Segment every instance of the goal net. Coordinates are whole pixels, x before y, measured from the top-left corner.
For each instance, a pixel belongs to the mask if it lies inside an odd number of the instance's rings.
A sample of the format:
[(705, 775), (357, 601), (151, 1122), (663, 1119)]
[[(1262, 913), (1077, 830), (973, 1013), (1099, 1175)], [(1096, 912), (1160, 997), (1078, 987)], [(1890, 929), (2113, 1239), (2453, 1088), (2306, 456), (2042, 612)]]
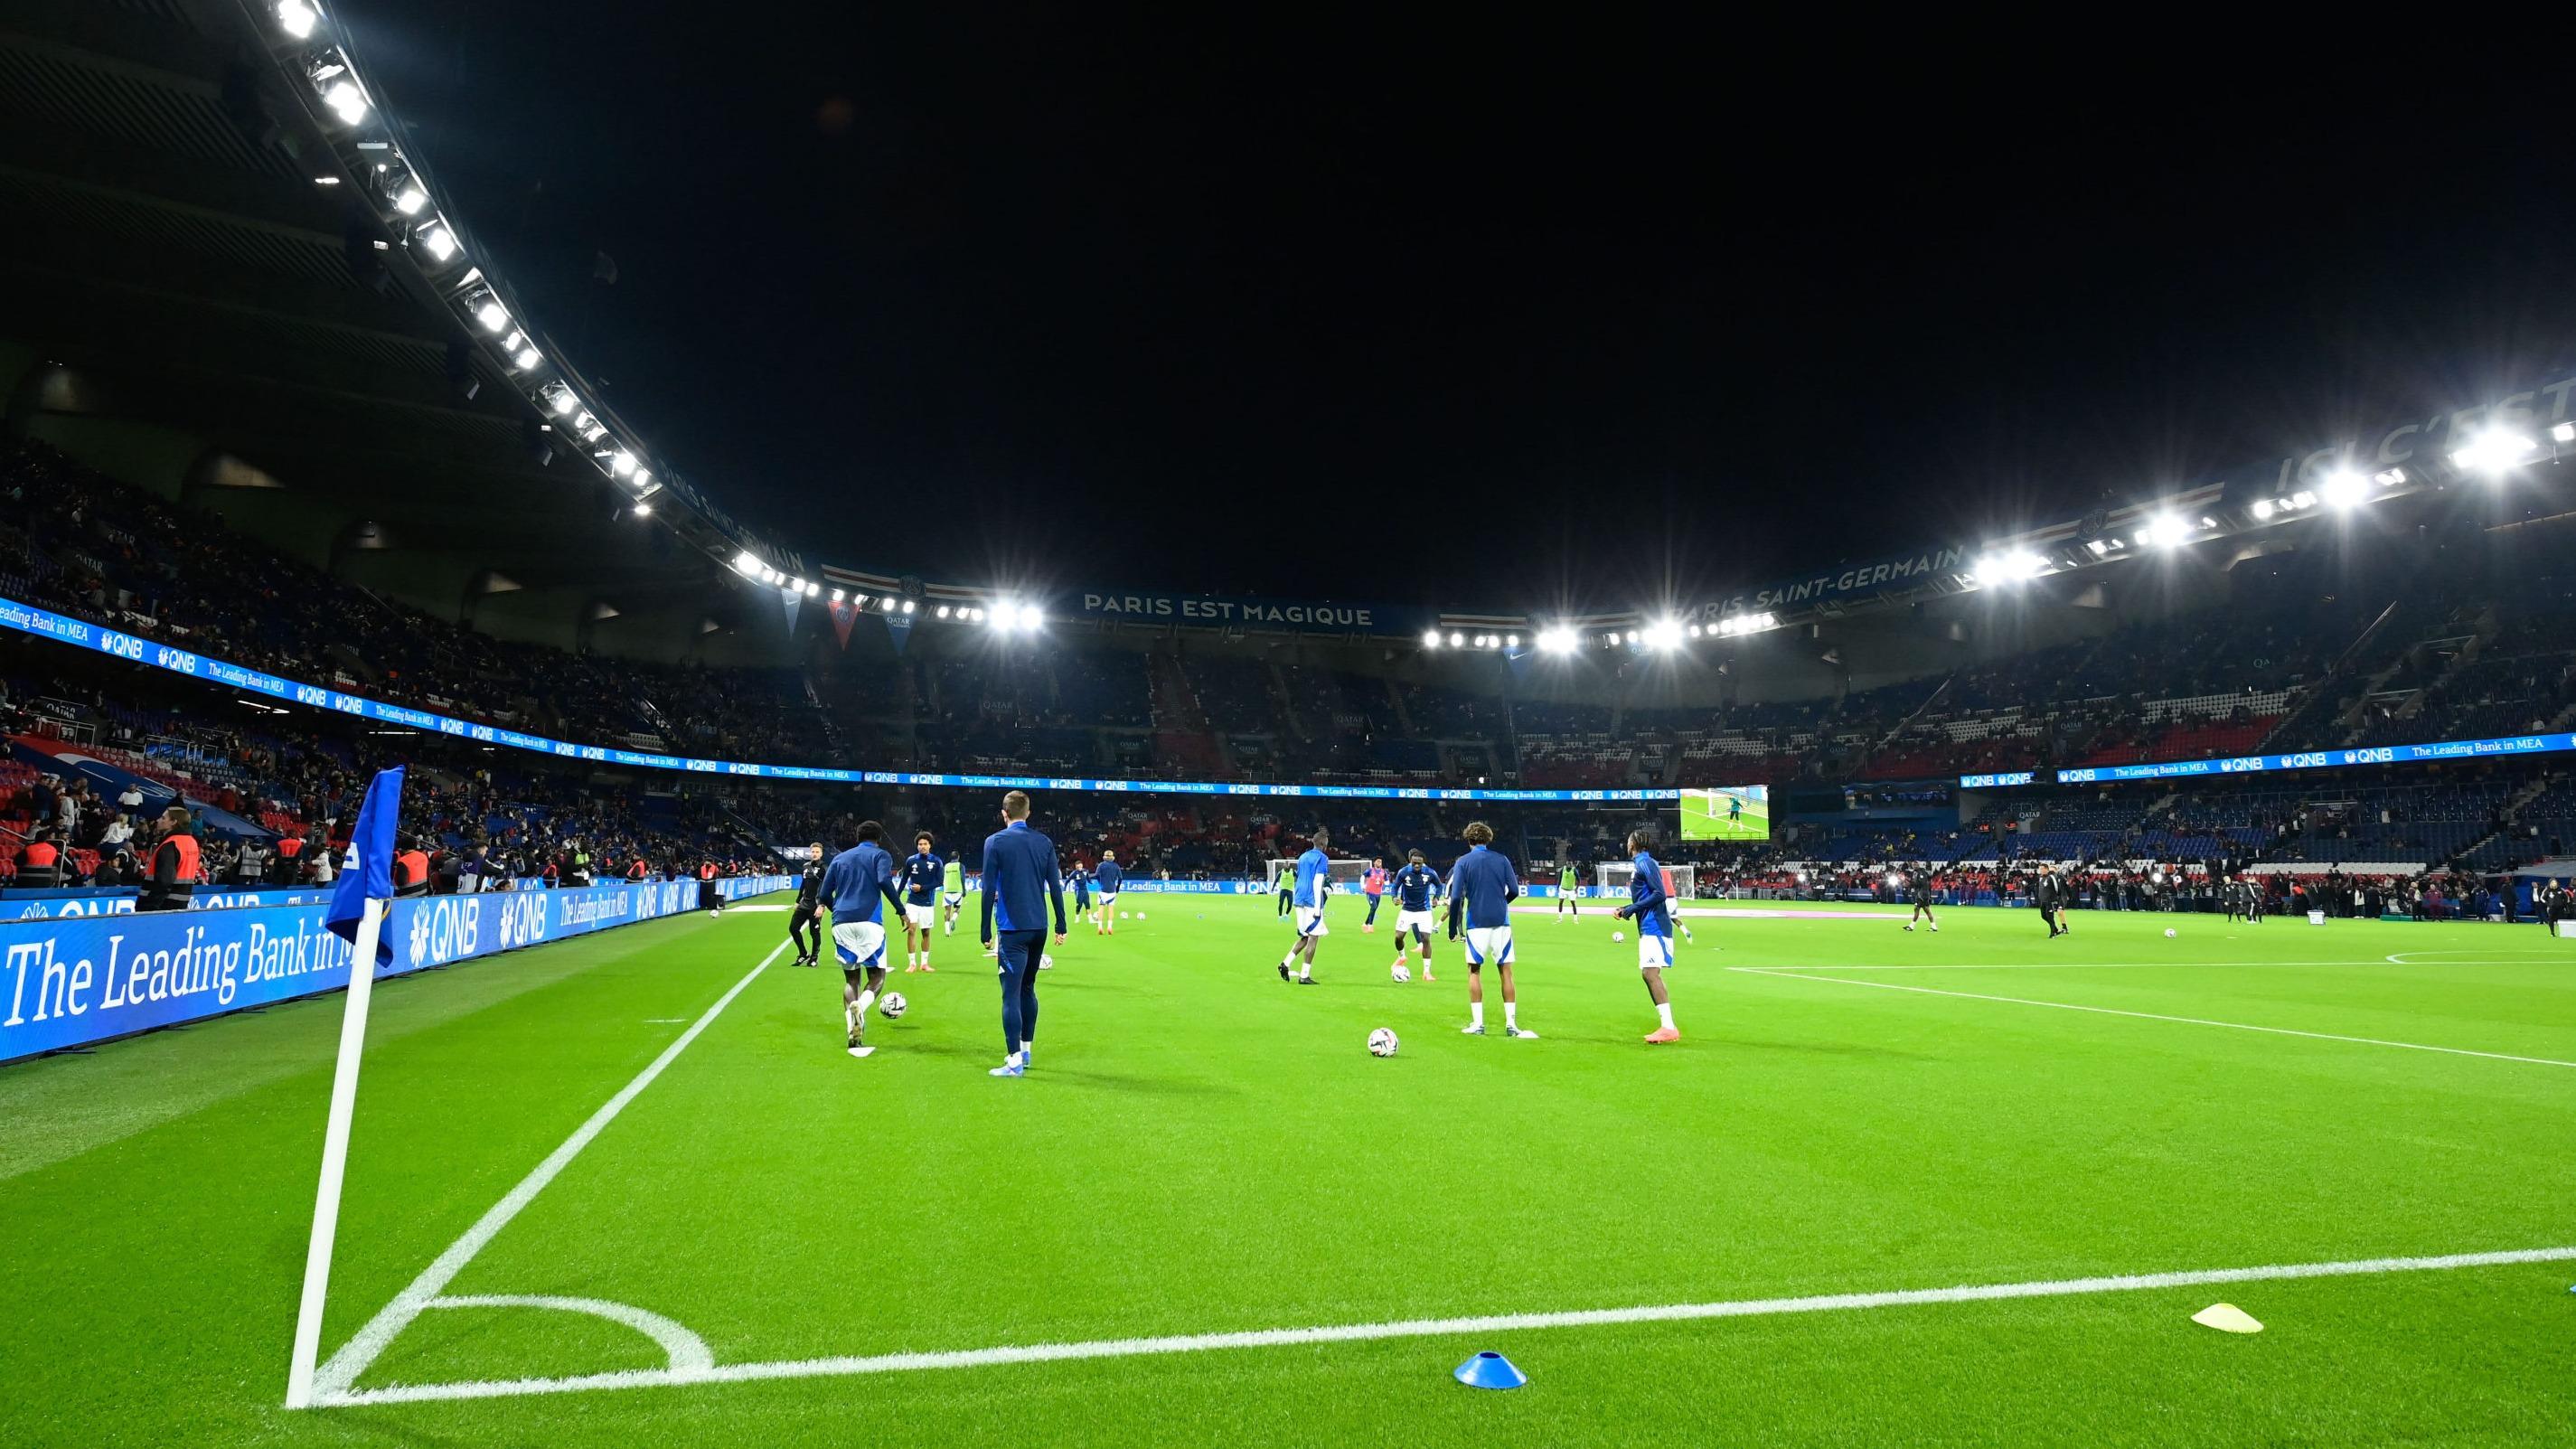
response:
[[(1596, 885), (1603, 895), (1624, 899), (1628, 893), (1635, 867), (1627, 862), (1599, 864), (1596, 868)], [(1697, 897), (1695, 867), (1690, 865), (1670, 865), (1663, 867), (1671, 880), (1671, 892), (1678, 900), (1689, 900)]]
[[(1360, 888), (1362, 880), (1370, 866), (1368, 861), (1356, 859), (1329, 861), (1329, 877), (1336, 893), (1356, 893)], [(1294, 858), (1274, 858), (1269, 861), (1265, 885), (1267, 890), (1276, 893), (1283, 880), (1293, 880), (1296, 863)], [(1395, 871), (1390, 867), (1390, 879)]]

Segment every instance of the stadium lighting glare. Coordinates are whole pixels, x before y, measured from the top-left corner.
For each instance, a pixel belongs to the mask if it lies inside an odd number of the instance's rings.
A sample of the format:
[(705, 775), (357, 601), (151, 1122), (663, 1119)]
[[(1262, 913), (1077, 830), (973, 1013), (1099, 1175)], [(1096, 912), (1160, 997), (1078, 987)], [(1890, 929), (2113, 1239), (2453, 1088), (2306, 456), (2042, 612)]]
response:
[(488, 332), (498, 335), (509, 328), (509, 314), (496, 298), (487, 297), (478, 306), (474, 315), (479, 324)]
[(835, 603), (839, 603), (844, 602), (846, 593), (844, 589), (836, 588), (831, 591), (831, 600)]
[(813, 581), (804, 581), (802, 588), (803, 595), (809, 598), (818, 596), (820, 592), (820, 585)]
[(2297, 508), (2304, 510), (2316, 506), (2318, 499), (2317, 493), (2313, 490), (2303, 490), (2298, 491), (2292, 495), (2292, 502)]
[(1636, 630), (1627, 630), (1624, 635), (1625, 642), (1633, 645), (1639, 642), (1639, 636)]
[(1544, 652), (1559, 653), (1571, 652), (1577, 643), (1573, 629), (1558, 627), (1541, 631), (1537, 636), (1538, 647)]
[(577, 399), (569, 389), (558, 389), (550, 395), (549, 408), (557, 417), (564, 417), (571, 415), (578, 407)]
[(1425, 631), (1422, 637), (1423, 646), (1427, 649), (1436, 649), (1442, 644), (1442, 634), (1436, 629), (1430, 629)]
[(610, 471), (617, 476), (622, 477), (630, 476), (636, 468), (636, 460), (631, 453), (621, 450), (613, 455), (610, 461)]
[(869, 598), (863, 593), (854, 593), (851, 598), (854, 609), (864, 608)]
[(950, 606), (943, 604), (938, 607), (936, 611), (937, 618), (945, 619), (950, 618), (951, 610)]
[(1974, 580), (1983, 585), (2019, 584), (2039, 575), (2047, 569), (2047, 561), (2037, 553), (2027, 549), (2016, 549), (2004, 554), (1981, 559), (1972, 571)]
[(2384, 487), (2391, 487), (2399, 485), (2407, 481), (2408, 475), (2402, 467), (2393, 467), (2373, 475), (2373, 481)]
[(1520, 637), (1516, 634), (1506, 634), (1505, 639), (1505, 647), (1515, 649), (1520, 648)]
[(428, 198), (424, 190), (415, 182), (405, 182), (394, 196), (391, 204), (399, 214), (407, 217), (417, 214), (426, 204)]
[(281, 30), (291, 38), (300, 40), (309, 39), (319, 21), (319, 13), (305, 0), (278, 0), (275, 9), (276, 20)]
[(343, 77), (332, 82), (323, 89), (321, 95), (324, 102), (345, 125), (356, 126), (365, 120), (371, 107), (364, 93), (354, 80)]
[(915, 613), (917, 609), (917, 601), (905, 600), (902, 605), (901, 612), (908, 615)]
[(2272, 502), (2267, 499), (2258, 499), (2251, 505), (2250, 512), (2257, 521), (2267, 521), (2273, 517), (2276, 511)]
[(752, 552), (746, 549), (739, 552), (734, 561), (735, 570), (748, 574), (758, 566), (758, 559)]
[(2370, 496), (2368, 482), (2359, 472), (2349, 469), (2336, 469), (2321, 480), (2319, 494), (2328, 506), (2339, 510), (2348, 509), (2368, 501)]
[(2576, 423), (2562, 422), (2552, 426), (2549, 435), (2554, 442), (2563, 443), (2576, 442)]
[(418, 239), (424, 251), (435, 261), (443, 263), (456, 256), (458, 248), (451, 231), (442, 223), (435, 223), (418, 233)]
[(2536, 450), (2534, 442), (2528, 437), (2502, 429), (2489, 429), (2449, 455), (2452, 463), (2463, 470), (2498, 475), (2530, 459)]
[(1448, 638), (1448, 643), (1453, 647), (1462, 647), (1465, 642), (1465, 636), (1460, 632), (1452, 632)]
[(653, 512), (652, 507), (649, 502), (639, 501), (633, 505), (633, 512), (639, 517), (648, 516)]

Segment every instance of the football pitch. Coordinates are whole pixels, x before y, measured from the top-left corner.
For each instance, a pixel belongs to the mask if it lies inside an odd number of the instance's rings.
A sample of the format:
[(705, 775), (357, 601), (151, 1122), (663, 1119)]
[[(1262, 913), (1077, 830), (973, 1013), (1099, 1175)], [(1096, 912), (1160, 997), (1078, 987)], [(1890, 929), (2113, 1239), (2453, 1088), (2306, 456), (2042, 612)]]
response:
[[(1680, 798), (1681, 838), (1688, 840), (1701, 839), (1766, 840), (1769, 836), (1767, 798), (1752, 798), (1713, 791), (1701, 792), (1685, 791)], [(1731, 819), (1728, 815), (1729, 805), (1741, 800), (1740, 818)]]
[[(967, 935), (941, 940), (936, 975), (891, 977), (911, 1003), (863, 1062), (842, 1053), (837, 972), (790, 966), (779, 909), (659, 921), (386, 983), (376, 993), (325, 1335), (327, 1405), (281, 1408), (341, 1000), (333, 996), (0, 1070), (0, 1443), (77, 1445), (1342, 1444), (2551, 1444), (2576, 1439), (2576, 947), (2525, 928), (2083, 913), (2053, 942), (2029, 911), (1945, 910), (1941, 935), (1901, 933), (1902, 911), (1698, 917), (1670, 977), (1682, 1042), (1643, 1046), (1654, 1013), (1602, 909), (1562, 925), (1540, 908), (1518, 922), (1523, 1039), (1464, 1037), (1464, 962), (1442, 942), (1435, 983), (1391, 983), (1392, 931), (1363, 935), (1357, 899), (1336, 900), (1311, 989), (1277, 979), (1288, 933), (1267, 899), (1129, 895), (1147, 917), (1055, 950), (1030, 1076), (999, 1081), (998, 992)], [(1448, 1371), (1481, 1349), (1504, 1351), (1531, 1379), (1515, 1393), (1465, 1389)], [(2223, 1300), (2266, 1325), (2243, 1337), (2190, 1321)], [(1388, 1061), (1362, 1048), (1381, 1025), (1403, 1039)]]

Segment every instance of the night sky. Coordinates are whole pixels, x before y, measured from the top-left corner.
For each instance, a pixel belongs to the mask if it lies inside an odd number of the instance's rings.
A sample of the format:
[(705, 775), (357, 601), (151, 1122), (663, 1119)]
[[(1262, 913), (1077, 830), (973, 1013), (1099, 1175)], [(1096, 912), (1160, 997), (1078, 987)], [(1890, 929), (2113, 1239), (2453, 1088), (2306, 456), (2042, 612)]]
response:
[(1103, 7), (699, 5), (343, 0), (378, 85), (524, 303), (666, 460), (811, 560), (964, 581), (1223, 589), (1407, 603), (1621, 607), (2072, 515), (2098, 498), (2208, 478), (2440, 403), (2477, 401), (2576, 353), (2568, 142), (2546, 81), (2445, 80), (2472, 61), (2381, 50), (2229, 60), (2248, 40), (2205, 36), (2188, 51), (2018, 53), (2010, 35), (1764, 34), (1559, 19), (1537, 30), (1374, 15), (1117, 19)]

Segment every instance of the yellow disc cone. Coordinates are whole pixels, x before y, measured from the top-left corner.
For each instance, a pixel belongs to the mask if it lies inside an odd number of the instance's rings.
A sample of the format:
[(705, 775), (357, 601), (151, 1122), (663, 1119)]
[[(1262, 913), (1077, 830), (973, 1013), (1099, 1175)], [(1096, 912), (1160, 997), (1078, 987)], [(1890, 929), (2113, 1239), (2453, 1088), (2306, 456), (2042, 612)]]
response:
[(2263, 1324), (2232, 1304), (2216, 1303), (2191, 1316), (2192, 1321), (2210, 1328), (2230, 1333), (2249, 1334), (2262, 1332)]

